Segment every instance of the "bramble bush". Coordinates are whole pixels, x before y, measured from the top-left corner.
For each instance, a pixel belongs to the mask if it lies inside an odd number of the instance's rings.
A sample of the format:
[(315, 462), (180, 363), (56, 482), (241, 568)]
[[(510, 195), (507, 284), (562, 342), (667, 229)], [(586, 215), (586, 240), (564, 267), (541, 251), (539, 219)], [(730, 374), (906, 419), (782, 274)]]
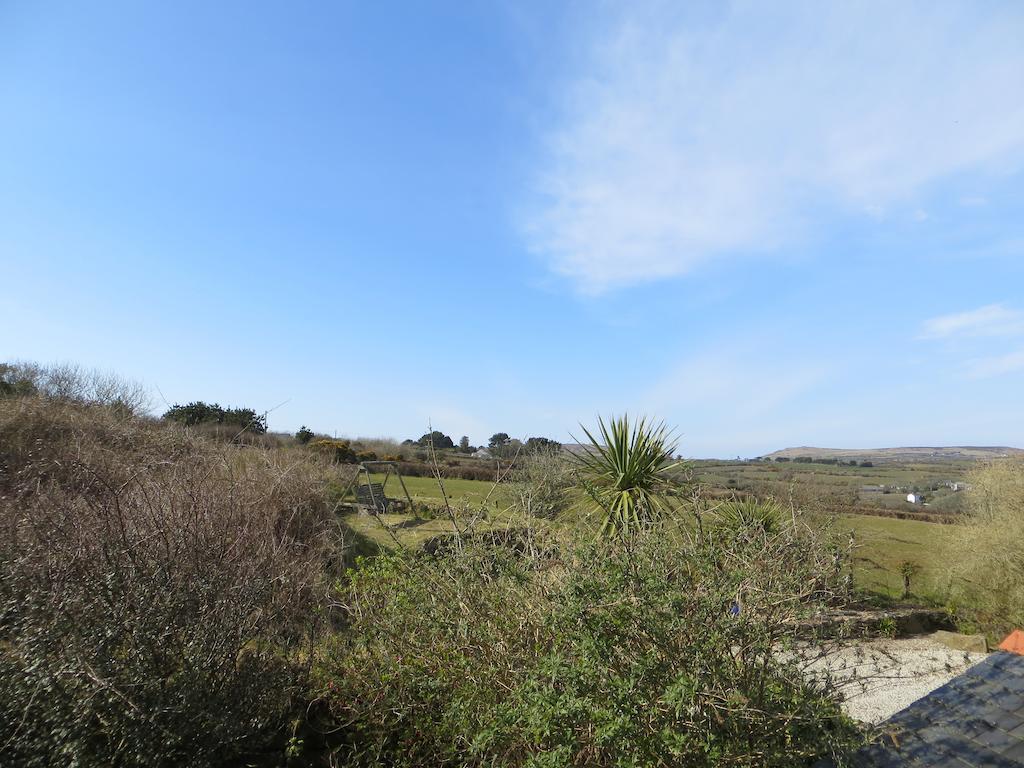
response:
[(824, 679), (811, 684), (804, 668), (818, 658), (820, 646), (795, 638), (799, 619), (814, 615), (842, 593), (832, 550), (801, 526), (724, 535), (713, 527), (670, 536), (661, 526), (639, 530), (634, 535), (580, 544), (558, 556), (558, 547), (538, 547), (535, 553), (470, 543), (438, 554), (397, 553), (361, 563), (336, 597), (347, 629), (330, 639), (316, 673), (326, 716), (320, 726), (333, 733), (333, 764), (571, 766), (788, 766), (806, 764), (847, 744), (854, 734)]
[(948, 543), (945, 560), (949, 565), (953, 594), (964, 607), (964, 616), (995, 638), (1002, 638), (1007, 632), (1024, 625), (1024, 461), (1017, 459), (1002, 459), (978, 467), (970, 473), (967, 495), (967, 513), (954, 530), (955, 534)]
[(330, 515), (322, 493), (321, 471), (304, 452), (286, 453), (212, 443), (180, 428), (126, 417), (117, 408), (32, 397), (0, 400), (0, 764), (21, 766), (92, 765), (145, 766), (220, 765), (275, 745), (296, 701), (304, 697), (310, 647), (319, 626), (319, 576), (331, 552), (326, 534)]

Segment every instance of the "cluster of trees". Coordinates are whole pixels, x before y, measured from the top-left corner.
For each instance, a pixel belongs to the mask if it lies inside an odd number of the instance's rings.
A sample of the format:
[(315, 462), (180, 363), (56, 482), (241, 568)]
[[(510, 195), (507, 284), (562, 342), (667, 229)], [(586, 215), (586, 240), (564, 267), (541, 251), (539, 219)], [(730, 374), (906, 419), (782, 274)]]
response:
[[(488, 442), (486, 448), (493, 456), (506, 457), (515, 455), (522, 452), (533, 453), (561, 450), (561, 445), (558, 441), (543, 437), (530, 437), (524, 442), (504, 432), (493, 433)], [(456, 444), (450, 436), (437, 429), (424, 434), (416, 440), (408, 439), (403, 441), (403, 445), (447, 451), (455, 451), (465, 454), (475, 453), (479, 448), (471, 445), (469, 437), (464, 435)]]
[(256, 434), (266, 434), (266, 414), (259, 414), (252, 408), (225, 408), (216, 403), (209, 404), (202, 401), (195, 401), (184, 405), (174, 404), (162, 416), (163, 420), (175, 422), (188, 426), (194, 426), (206, 424), (214, 424), (243, 429)]
[(837, 458), (816, 458), (809, 456), (798, 456), (791, 459), (788, 457), (781, 456), (773, 458), (775, 462), (783, 463), (792, 461), (794, 463), (814, 463), (828, 465), (848, 466), (853, 467), (857, 466), (864, 467), (873, 467), (873, 462), (865, 460), (866, 461), (849, 460), (845, 461)]
[(529, 437), (525, 442), (510, 437), (507, 433), (501, 432), (491, 436), (487, 447), (493, 455), (502, 456), (509, 456), (524, 452), (530, 454), (557, 451), (561, 449), (561, 443), (545, 437)]

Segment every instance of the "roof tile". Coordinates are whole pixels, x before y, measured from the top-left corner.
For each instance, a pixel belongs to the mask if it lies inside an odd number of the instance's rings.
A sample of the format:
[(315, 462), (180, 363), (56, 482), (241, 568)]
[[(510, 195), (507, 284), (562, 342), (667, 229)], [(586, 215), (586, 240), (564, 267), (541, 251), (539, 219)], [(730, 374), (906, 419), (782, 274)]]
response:
[[(912, 704), (882, 724), (879, 737), (874, 744), (861, 749), (851, 758), (850, 765), (860, 768), (888, 768), (922, 766), (933, 768), (1024, 768), (1024, 656), (998, 651), (924, 698)], [(886, 734), (896, 734), (896, 743)]]

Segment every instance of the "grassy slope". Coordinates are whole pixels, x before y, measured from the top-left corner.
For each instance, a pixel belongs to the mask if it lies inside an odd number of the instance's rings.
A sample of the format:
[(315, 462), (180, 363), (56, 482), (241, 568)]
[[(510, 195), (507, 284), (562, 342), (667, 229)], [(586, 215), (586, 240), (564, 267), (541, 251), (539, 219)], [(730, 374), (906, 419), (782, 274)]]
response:
[[(858, 546), (854, 577), (860, 587), (892, 597), (898, 597), (903, 589), (899, 569), (902, 561), (914, 561), (922, 570), (912, 581), (912, 591), (918, 596), (942, 603), (945, 598), (941, 564), (941, 546), (954, 532), (952, 527), (931, 523), (857, 515), (840, 515), (837, 524), (837, 530), (853, 532)], [(443, 514), (431, 520), (416, 520), (410, 515), (387, 515), (377, 519), (364, 515), (350, 515), (346, 520), (352, 528), (382, 545), (393, 546), (396, 538), (406, 546), (417, 546), (432, 536), (453, 532), (452, 523)], [(445, 481), (445, 488), (456, 511), (466, 503), (475, 508), (490, 494), (487, 506), (487, 519), (480, 524), (481, 528), (510, 526), (517, 522), (509, 512), (507, 492), (503, 487), (491, 491), (492, 483), (454, 479)], [(441, 497), (436, 481), (430, 478), (404, 478), (413, 501), (440, 504)], [(914, 469), (894, 468), (886, 472), (887, 479), (913, 475)], [(386, 487), (389, 496), (400, 497), (400, 488), (392, 478)], [(384, 525), (392, 526), (392, 534), (385, 530)]]
[(970, 462), (933, 462), (906, 464), (891, 463), (872, 467), (855, 467), (817, 464), (752, 462), (697, 461), (693, 463), (694, 480), (713, 488), (732, 489), (771, 494), (782, 502), (793, 498), (802, 503), (816, 501), (828, 503), (837, 502), (848, 506), (854, 504), (911, 511), (955, 512), (959, 509), (960, 495), (944, 488), (937, 491), (925, 490), (927, 507), (916, 507), (906, 502), (906, 493), (897, 491), (889, 494), (863, 492), (863, 486), (890, 486), (906, 488), (917, 486), (923, 489), (949, 481), (964, 481), (974, 464)]
[(857, 547), (854, 576), (858, 587), (897, 598), (902, 592), (902, 579), (900, 575), (900, 563), (910, 561), (920, 566), (921, 572), (911, 579), (912, 594), (940, 603), (945, 603), (948, 582), (944, 581), (942, 562), (944, 546), (955, 533), (955, 527), (933, 523), (858, 515), (842, 515), (838, 524), (839, 528), (853, 530)]

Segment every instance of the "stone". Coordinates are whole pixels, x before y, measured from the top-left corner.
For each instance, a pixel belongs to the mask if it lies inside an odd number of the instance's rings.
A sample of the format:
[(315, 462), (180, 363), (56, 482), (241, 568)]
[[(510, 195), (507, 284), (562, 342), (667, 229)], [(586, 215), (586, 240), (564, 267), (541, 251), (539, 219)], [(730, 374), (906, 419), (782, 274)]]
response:
[(980, 634), (968, 635), (942, 630), (938, 630), (932, 636), (933, 639), (942, 644), (955, 650), (959, 650), (972, 653), (988, 653), (988, 645), (985, 636)]

